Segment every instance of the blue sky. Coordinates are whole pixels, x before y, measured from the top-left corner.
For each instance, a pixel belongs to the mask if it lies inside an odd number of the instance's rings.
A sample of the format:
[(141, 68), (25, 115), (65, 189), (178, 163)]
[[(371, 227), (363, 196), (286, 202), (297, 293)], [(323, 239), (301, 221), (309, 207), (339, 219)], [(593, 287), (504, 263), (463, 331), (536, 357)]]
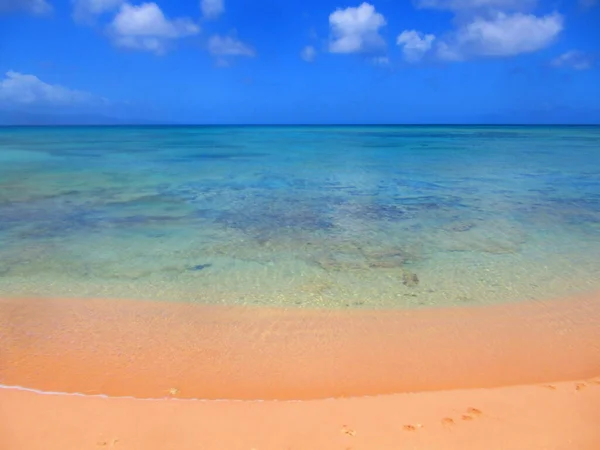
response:
[(366, 2), (343, 0), (158, 0), (154, 3), (129, 0), (0, 0), (0, 112), (9, 113), (97, 115), (164, 122), (209, 123), (600, 123), (600, 0), (370, 0)]

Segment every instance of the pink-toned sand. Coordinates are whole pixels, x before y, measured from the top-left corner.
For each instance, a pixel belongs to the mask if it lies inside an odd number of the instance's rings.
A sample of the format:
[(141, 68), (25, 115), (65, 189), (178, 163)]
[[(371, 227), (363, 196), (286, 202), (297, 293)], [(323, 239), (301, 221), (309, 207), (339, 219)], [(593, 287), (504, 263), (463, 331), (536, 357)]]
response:
[[(0, 299), (0, 384), (52, 391), (163, 399), (148, 400), (38, 394), (14, 389), (0, 389), (0, 450), (113, 448), (134, 449), (469, 449), (600, 449), (600, 293), (568, 299), (468, 308), (403, 311), (321, 311), (233, 308), (118, 300)], [(224, 399), (228, 401), (179, 400), (185, 398)], [(270, 401), (237, 401), (233, 399), (265, 399)]]
[(388, 395), (382, 397), (298, 402), (205, 402), (172, 400), (144, 401), (129, 399), (54, 396), (14, 391), (0, 391), (0, 448), (7, 450), (81, 450), (100, 448), (138, 450), (397, 450), (410, 449), (435, 450), (600, 450), (600, 384), (599, 380), (579, 385), (572, 382), (556, 384), (551, 387), (533, 386)]

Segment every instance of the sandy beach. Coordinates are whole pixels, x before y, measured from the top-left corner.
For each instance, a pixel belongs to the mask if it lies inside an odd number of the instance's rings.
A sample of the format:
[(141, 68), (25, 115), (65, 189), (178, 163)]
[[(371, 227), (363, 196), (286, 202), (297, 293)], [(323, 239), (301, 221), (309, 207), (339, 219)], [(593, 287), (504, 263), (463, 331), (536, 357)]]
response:
[(5, 449), (34, 450), (98, 449), (103, 448), (147, 450), (177, 449), (182, 450), (210, 449), (257, 450), (303, 449), (318, 450), (376, 449), (477, 450), (523, 450), (560, 449), (597, 450), (600, 446), (600, 379), (591, 381), (515, 387), (388, 395), (380, 397), (296, 402), (258, 402), (161, 400), (153, 401), (46, 395), (10, 390), (0, 390), (0, 446)]
[[(0, 447), (10, 449), (85, 449), (89, 448), (158, 449), (455, 449), (600, 449), (600, 295), (592, 294), (573, 298), (469, 308), (383, 311), (323, 311), (203, 306), (189, 304), (122, 300), (0, 299), (0, 382), (8, 388), (0, 389)], [(18, 389), (14, 385), (46, 392), (77, 393), (86, 395), (50, 395)]]

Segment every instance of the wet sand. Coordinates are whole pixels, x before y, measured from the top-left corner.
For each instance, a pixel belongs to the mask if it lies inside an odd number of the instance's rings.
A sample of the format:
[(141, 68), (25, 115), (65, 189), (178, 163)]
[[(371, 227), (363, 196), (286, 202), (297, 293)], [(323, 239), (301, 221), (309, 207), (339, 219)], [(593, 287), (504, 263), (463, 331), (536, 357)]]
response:
[(173, 394), (178, 398), (265, 400), (296, 400), (390, 394), (436, 390), (481, 388), (584, 379), (600, 375), (600, 294), (568, 299), (466, 308), (416, 310), (364, 311), (280, 309), (206, 306), (193, 304), (116, 300), (24, 299), (0, 299), (0, 342), (2, 349), (0, 384), (50, 391), (144, 398), (163, 398)]
[[(383, 311), (322, 311), (237, 308), (120, 300), (0, 299), (0, 384), (50, 391), (83, 393), (89, 396), (48, 395), (13, 389), (0, 389), (0, 440), (0, 449), (78, 449), (110, 447), (129, 449), (392, 449), (600, 449), (600, 294), (592, 294), (575, 298), (471, 308)], [(184, 398), (222, 399), (226, 401), (188, 400)], [(89, 394), (107, 394), (114, 398), (93, 397)]]

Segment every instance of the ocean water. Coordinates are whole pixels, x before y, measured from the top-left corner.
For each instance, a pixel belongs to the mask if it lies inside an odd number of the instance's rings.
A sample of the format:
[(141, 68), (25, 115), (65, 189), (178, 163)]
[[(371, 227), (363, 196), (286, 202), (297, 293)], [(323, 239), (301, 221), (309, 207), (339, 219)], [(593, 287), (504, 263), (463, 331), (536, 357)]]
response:
[(430, 127), (389, 126), (383, 127), (144, 127), (0, 128), (0, 296), (119, 297), (222, 304), (331, 308), (403, 308), (468, 305), (558, 297), (600, 289), (600, 127)]

